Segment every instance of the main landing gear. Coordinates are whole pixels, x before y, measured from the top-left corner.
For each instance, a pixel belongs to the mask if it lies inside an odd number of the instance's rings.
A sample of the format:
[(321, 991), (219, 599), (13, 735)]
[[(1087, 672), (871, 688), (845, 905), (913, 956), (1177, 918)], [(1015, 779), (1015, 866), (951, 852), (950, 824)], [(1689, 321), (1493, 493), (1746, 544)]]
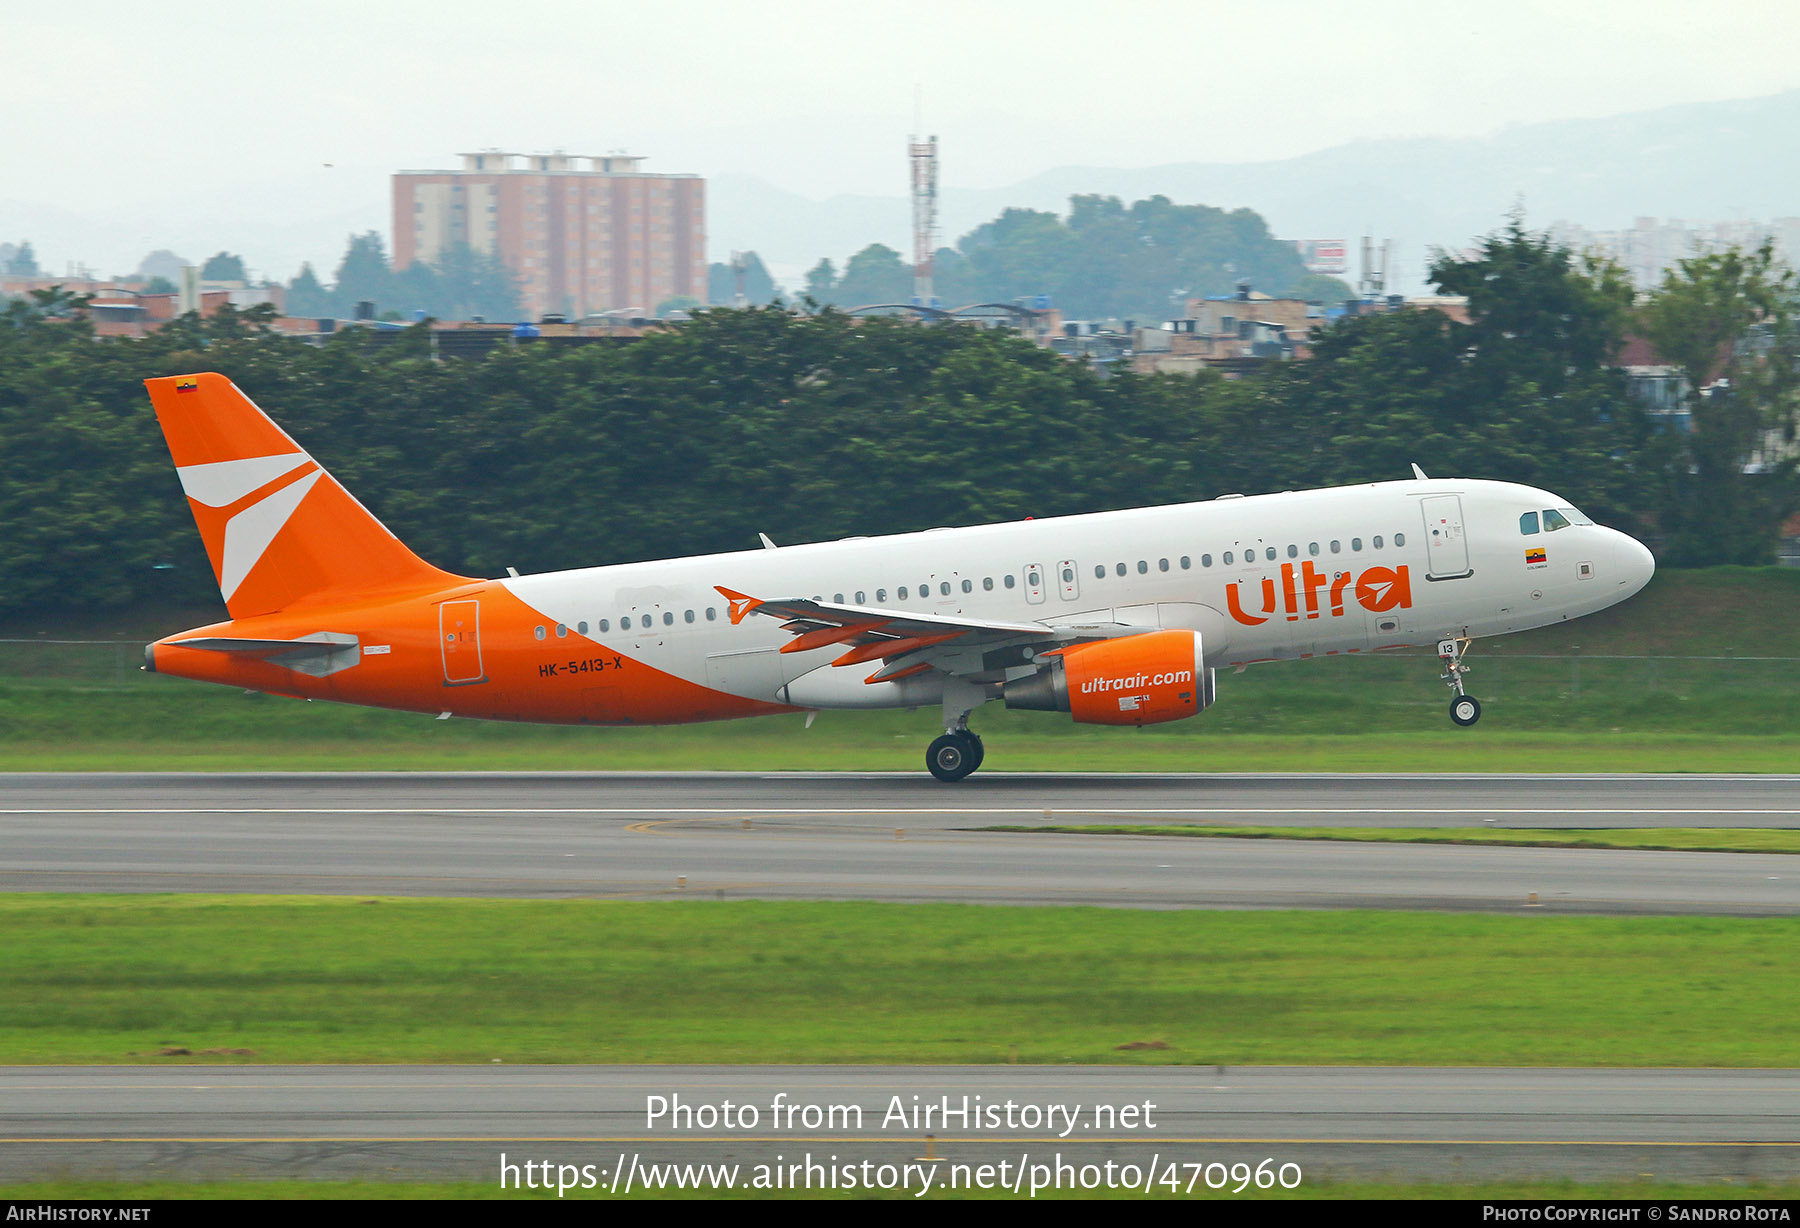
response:
[(989, 697), (984, 688), (952, 675), (945, 679), (943, 702), (944, 734), (933, 741), (926, 752), (926, 766), (933, 776), (946, 783), (960, 781), (978, 769), (984, 757), (983, 741), (967, 727), (968, 718), (971, 712)]
[(1445, 663), (1445, 671), (1441, 677), (1445, 684), (1456, 692), (1450, 704), (1450, 716), (1453, 723), (1461, 727), (1473, 726), (1481, 717), (1481, 704), (1477, 699), (1465, 693), (1463, 679), (1469, 668), (1460, 662), (1473, 641), (1466, 638), (1441, 640), (1437, 646), (1439, 658)]
[(951, 730), (933, 741), (927, 750), (926, 763), (929, 770), (939, 781), (950, 782), (959, 781), (974, 772), (980, 765), (984, 756), (984, 748), (981, 738), (965, 727)]

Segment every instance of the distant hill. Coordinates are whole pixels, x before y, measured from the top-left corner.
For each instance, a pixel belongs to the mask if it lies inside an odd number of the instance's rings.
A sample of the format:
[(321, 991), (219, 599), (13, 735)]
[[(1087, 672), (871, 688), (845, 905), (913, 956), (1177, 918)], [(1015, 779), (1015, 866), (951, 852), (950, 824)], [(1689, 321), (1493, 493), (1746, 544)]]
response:
[[(949, 244), (1009, 206), (1064, 210), (1072, 193), (1104, 193), (1132, 201), (1160, 193), (1179, 203), (1251, 208), (1262, 214), (1276, 234), (1292, 238), (1373, 236), (1394, 239), (1402, 280), (1416, 284), (1423, 277), (1428, 246), (1458, 247), (1501, 224), (1508, 209), (1522, 199), (1528, 225), (1541, 228), (1561, 218), (1600, 230), (1628, 225), (1638, 216), (1716, 220), (1800, 215), (1800, 90), (1756, 99), (1683, 105), (1610, 117), (1510, 126), (1486, 137), (1362, 141), (1284, 160), (1248, 163), (1179, 163), (1140, 169), (1061, 167), (1004, 188), (968, 191), (948, 185), (941, 196), (943, 242)], [(714, 249), (755, 248), (783, 280), (825, 255), (837, 261), (873, 241), (910, 252), (909, 212), (905, 197), (844, 196), (814, 202), (748, 176), (720, 176), (710, 182), (709, 233)]]

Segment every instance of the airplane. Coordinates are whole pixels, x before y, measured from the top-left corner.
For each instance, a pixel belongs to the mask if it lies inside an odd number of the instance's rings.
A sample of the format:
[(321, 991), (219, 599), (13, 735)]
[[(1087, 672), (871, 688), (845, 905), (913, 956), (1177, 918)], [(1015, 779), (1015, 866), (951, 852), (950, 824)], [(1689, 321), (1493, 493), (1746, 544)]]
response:
[(606, 726), (660, 725), (821, 710), (940, 706), (944, 733), (928, 745), (926, 767), (939, 781), (960, 781), (981, 766), (985, 750), (968, 717), (984, 703), (1067, 714), (1075, 722), (1131, 727), (1191, 717), (1213, 705), (1220, 668), (1436, 644), (1456, 726), (1475, 725), (1482, 707), (1463, 685), (1472, 640), (1554, 624), (1606, 608), (1639, 592), (1655, 572), (1652, 553), (1630, 535), (1595, 524), (1559, 495), (1519, 484), (1425, 477), (1322, 489), (778, 547), (764, 535), (757, 550), (488, 579), (450, 574), (420, 559), (221, 373), (201, 373), (145, 381), (230, 617), (148, 645), (146, 670), (287, 696), (473, 718)]

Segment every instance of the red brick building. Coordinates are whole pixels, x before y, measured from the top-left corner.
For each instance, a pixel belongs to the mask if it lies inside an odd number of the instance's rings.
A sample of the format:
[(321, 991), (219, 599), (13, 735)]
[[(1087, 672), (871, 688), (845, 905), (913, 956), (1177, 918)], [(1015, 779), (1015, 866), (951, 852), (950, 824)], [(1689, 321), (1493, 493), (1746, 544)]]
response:
[(573, 319), (615, 311), (647, 316), (668, 299), (685, 296), (706, 300), (705, 182), (697, 176), (650, 174), (641, 169), (642, 158), (624, 155), (586, 156), (486, 151), (461, 155), (461, 170), (400, 172), (393, 177), (394, 267), (403, 270), (415, 261), (438, 262), (445, 251), (462, 242), (479, 253), (496, 255), (520, 280), (525, 309), (533, 315), (558, 312)]

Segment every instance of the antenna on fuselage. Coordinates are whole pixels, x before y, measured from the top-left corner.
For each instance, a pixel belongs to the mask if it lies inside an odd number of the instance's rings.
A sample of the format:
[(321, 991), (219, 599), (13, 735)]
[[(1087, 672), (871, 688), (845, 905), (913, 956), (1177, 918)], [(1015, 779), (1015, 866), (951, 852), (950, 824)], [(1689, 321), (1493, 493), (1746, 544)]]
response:
[(1427, 475), (1416, 462), (1411, 464), (1412, 471), (1415, 477), (1420, 480), (1429, 480)]

